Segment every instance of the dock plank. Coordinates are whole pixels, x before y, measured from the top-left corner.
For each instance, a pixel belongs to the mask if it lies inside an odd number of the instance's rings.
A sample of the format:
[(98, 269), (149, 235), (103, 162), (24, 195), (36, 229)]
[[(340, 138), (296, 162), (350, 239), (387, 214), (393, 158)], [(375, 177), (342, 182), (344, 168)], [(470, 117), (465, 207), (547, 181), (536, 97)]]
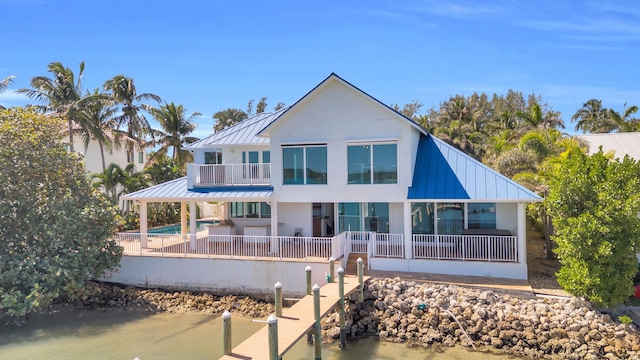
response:
[[(313, 307), (313, 295), (307, 295), (291, 307), (283, 309), (283, 316), (278, 318), (278, 345), (279, 357), (281, 357), (311, 329), (315, 323)], [(247, 360), (269, 360), (268, 349), (268, 326), (265, 326), (233, 349), (231, 353), (220, 358), (220, 360), (236, 360), (240, 359)], [(338, 282), (324, 284), (320, 289), (320, 312), (322, 318), (334, 307), (338, 304), (339, 298), (339, 293)], [(346, 296), (356, 290), (359, 284), (356, 276), (351, 276), (345, 275), (344, 288), (345, 297)], [(369, 277), (365, 276), (363, 281), (367, 281)]]

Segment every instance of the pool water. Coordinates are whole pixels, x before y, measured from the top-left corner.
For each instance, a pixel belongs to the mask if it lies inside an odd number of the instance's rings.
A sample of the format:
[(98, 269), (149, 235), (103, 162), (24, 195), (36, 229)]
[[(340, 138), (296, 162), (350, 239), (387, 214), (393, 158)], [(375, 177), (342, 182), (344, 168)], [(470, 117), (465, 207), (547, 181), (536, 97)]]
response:
[[(154, 228), (148, 230), (148, 233), (153, 234), (181, 234), (181, 224), (176, 224), (159, 227)], [(206, 225), (214, 224), (215, 222), (212, 220), (198, 220), (196, 223), (196, 232), (204, 231), (206, 229)]]

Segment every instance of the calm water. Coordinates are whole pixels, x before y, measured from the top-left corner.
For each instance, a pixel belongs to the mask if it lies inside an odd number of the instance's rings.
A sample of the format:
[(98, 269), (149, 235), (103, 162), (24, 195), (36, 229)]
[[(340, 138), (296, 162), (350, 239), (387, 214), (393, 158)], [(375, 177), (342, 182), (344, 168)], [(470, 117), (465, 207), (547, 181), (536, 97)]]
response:
[[(222, 356), (222, 320), (217, 317), (207, 316), (197, 313), (167, 314), (155, 314), (138, 310), (66, 310), (48, 315), (41, 315), (31, 318), (29, 323), (20, 327), (0, 326), (0, 359), (6, 360), (61, 359), (122, 359), (131, 360), (137, 357), (143, 360), (180, 359), (216, 359)], [(466, 360), (507, 358), (487, 354), (471, 352), (463, 348), (442, 348), (436, 349), (410, 348), (404, 344), (393, 344), (370, 338), (348, 343), (346, 349), (342, 350), (336, 344), (323, 346), (322, 359), (462, 359)], [(232, 334), (234, 347), (264, 325), (241, 317), (234, 317), (232, 321)], [(313, 345), (307, 345), (304, 338), (283, 357), (287, 359), (314, 359)]]

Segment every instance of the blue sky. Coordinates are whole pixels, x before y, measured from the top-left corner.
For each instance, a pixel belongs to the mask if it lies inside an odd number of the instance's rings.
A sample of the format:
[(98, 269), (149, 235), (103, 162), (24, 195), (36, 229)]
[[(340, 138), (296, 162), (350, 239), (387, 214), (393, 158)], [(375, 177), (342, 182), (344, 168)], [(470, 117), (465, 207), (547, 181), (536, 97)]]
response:
[(535, 92), (556, 110), (561, 111), (569, 132), (574, 130), (569, 118), (589, 98), (603, 99), (603, 106), (622, 111), (624, 104), (640, 105), (640, 7), (636, 1), (343, 1), (332, 0), (316, 1), (86, 1), (0, 0), (1, 47), (0, 78), (13, 75), (18, 77), (8, 91), (0, 95), (0, 103), (9, 106), (29, 103), (11, 90), (28, 86), (32, 76), (46, 75), (47, 63), (59, 61), (77, 72), (78, 64), (84, 60), (86, 65), (83, 81), (86, 88), (94, 89), (116, 74), (134, 77), (139, 92), (152, 92), (171, 102), (184, 105), (189, 112), (201, 112), (196, 137), (209, 134), (213, 125), (212, 114), (228, 107), (246, 108), (248, 100), (267, 96), (270, 110), (278, 101), (291, 105), (333, 71), (386, 104), (420, 101), (426, 108), (435, 107), (455, 94), (469, 95), (476, 91), (503, 94), (510, 88), (525, 93)]

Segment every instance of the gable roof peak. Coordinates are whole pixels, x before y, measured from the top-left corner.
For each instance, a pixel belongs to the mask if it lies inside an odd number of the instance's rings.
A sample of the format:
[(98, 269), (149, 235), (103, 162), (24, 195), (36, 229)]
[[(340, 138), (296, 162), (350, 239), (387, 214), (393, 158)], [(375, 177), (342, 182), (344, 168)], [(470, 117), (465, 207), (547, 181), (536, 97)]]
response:
[[(397, 115), (406, 121), (424, 135), (428, 133), (426, 129), (425, 129), (413, 120), (382, 102), (341, 77), (334, 72), (333, 72), (292, 105), (283, 112), (278, 118), (280, 118), (292, 109), (296, 107), (298, 104), (312, 96), (331, 80), (336, 80), (338, 81), (347, 87), (369, 99), (371, 101), (383, 107)], [(262, 134), (275, 123), (277, 119), (275, 119), (258, 132), (258, 137)]]

